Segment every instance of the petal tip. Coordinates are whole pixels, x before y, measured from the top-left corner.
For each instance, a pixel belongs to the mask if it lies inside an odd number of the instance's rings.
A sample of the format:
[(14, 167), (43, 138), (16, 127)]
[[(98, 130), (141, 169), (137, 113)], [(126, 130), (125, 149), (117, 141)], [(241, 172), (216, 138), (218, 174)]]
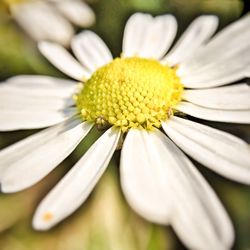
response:
[(54, 216), (53, 213), (49, 212), (42, 212), (44, 213), (39, 213), (35, 214), (32, 223), (32, 227), (36, 230), (41, 231), (45, 231), (50, 229), (53, 225), (52, 223), (53, 221)]

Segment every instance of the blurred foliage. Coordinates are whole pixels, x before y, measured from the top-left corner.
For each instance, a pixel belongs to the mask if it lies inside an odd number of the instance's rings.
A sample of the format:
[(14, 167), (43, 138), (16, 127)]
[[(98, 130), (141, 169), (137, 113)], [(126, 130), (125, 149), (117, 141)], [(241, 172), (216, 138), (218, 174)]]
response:
[[(118, 172), (119, 154), (115, 156), (108, 170), (87, 202), (75, 213), (59, 225), (48, 232), (35, 232), (31, 227), (32, 214), (36, 206), (42, 198), (69, 168), (74, 164), (101, 133), (100, 131), (93, 130), (68, 159), (40, 183), (25, 191), (10, 195), (0, 195), (0, 250), (7, 250), (112, 250), (149, 250), (184, 249), (171, 229), (150, 224), (135, 214), (127, 204), (124, 199), (119, 186), (119, 176)], [(87, 0), (95, 11), (97, 16), (97, 22), (93, 28), (106, 42), (115, 56), (119, 56), (121, 49), (122, 34), (126, 20), (131, 14), (137, 11), (149, 12), (154, 15), (158, 14), (171, 13), (177, 17), (179, 26), (178, 31), (178, 36), (197, 15), (210, 13), (220, 16), (220, 28), (236, 19), (241, 15), (243, 8), (243, 2), (239, 0), (146, 0)], [(0, 3), (0, 79), (3, 80), (8, 77), (18, 74), (45, 74), (57, 76), (62, 75), (53, 67), (39, 54), (36, 44), (28, 37), (21, 30), (13, 21), (6, 8)], [(236, 242), (235, 249), (245, 250), (250, 248), (249, 234), (250, 230), (250, 188), (245, 186), (233, 183), (222, 178), (201, 166), (201, 171), (215, 189), (227, 208), (236, 228)], [(25, 130), (13, 133), (0, 133), (0, 148), (4, 147), (32, 133)], [(249, 127), (238, 125), (237, 127), (213, 123), (213, 126), (236, 134), (249, 141)]]
[[(155, 249), (172, 249), (172, 242), (163, 228), (157, 227), (145, 222), (130, 210), (123, 199), (120, 190), (116, 188), (118, 185), (116, 177), (114, 174), (115, 170), (114, 162), (110, 167), (111, 168), (104, 176), (89, 200), (72, 216), (49, 233), (39, 232), (34, 232), (30, 225), (31, 216), (28, 216), (29, 220), (25, 219), (30, 209), (25, 211), (21, 208), (18, 214), (23, 214), (22, 220), (6, 232), (1, 235), (0, 246), (1, 250), (14, 250), (18, 249), (33, 250), (41, 250), (45, 249), (52, 250), (112, 250), (133, 250), (146, 249), (150, 250)], [(12, 207), (16, 208), (18, 202), (29, 206), (32, 201), (30, 194), (34, 194), (39, 187), (41, 190), (41, 183), (40, 187), (36, 186), (28, 191), (24, 191), (19, 197), (12, 197), (13, 199), (9, 201), (9, 206), (4, 209), (5, 216), (7, 216), (6, 211), (11, 208), (10, 213), (14, 211)], [(48, 181), (48, 177), (43, 183), (43, 186)]]
[(0, 81), (8, 77), (18, 74), (47, 74), (60, 76), (61, 74), (57, 70), (50, 66), (47, 62), (37, 50), (37, 45), (26, 36), (22, 32), (16, 25), (8, 14), (7, 10), (0, 5), (0, 68)]

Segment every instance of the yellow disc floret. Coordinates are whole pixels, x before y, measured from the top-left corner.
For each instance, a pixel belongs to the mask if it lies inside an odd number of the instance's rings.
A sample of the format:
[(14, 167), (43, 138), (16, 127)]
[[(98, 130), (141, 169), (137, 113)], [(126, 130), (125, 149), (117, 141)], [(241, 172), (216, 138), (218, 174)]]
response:
[(180, 101), (183, 87), (179, 79), (176, 74), (176, 70), (170, 67), (164, 66), (155, 60), (134, 57), (130, 58), (117, 58), (110, 63), (98, 69), (84, 85), (79, 93), (75, 97), (76, 105), (83, 119), (101, 125), (113, 125), (119, 127), (125, 132), (130, 128), (142, 128), (150, 130), (154, 127), (160, 127), (161, 121), (167, 119), (172, 112), (175, 105)]

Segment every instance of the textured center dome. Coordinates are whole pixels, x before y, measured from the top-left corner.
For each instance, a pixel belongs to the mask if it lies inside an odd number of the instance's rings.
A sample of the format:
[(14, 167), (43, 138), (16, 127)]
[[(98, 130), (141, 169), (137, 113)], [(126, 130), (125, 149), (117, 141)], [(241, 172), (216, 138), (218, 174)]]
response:
[(175, 69), (165, 66), (155, 60), (134, 57), (130, 58), (117, 58), (108, 64), (98, 69), (84, 85), (80, 92), (75, 97), (76, 105), (83, 119), (89, 121), (94, 122), (100, 125), (113, 125), (119, 127), (124, 131), (130, 128), (142, 128), (150, 130), (154, 127), (160, 127), (161, 121), (167, 119), (172, 112), (172, 108), (180, 101), (183, 88), (177, 75)]

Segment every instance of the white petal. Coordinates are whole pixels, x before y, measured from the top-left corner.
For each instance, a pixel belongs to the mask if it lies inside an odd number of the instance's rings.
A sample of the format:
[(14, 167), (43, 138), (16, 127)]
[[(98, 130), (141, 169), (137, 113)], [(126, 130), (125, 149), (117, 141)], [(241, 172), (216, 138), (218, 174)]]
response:
[(27, 93), (35, 93), (38, 91), (43, 95), (59, 97), (70, 97), (76, 92), (77, 88), (76, 82), (74, 81), (47, 76), (37, 75), (21, 75), (19, 76), (15, 76), (10, 78), (6, 80), (6, 83), (2, 83), (0, 84), (0, 88), (8, 88), (12, 89), (14, 88)]
[[(116, 148), (121, 132), (113, 128), (111, 128), (97, 140), (80, 160), (44, 199), (39, 206), (34, 216), (33, 223), (34, 228), (38, 230), (45, 230), (50, 228), (75, 211), (86, 199), (102, 175), (106, 168)], [(46, 219), (46, 215), (49, 215), (50, 219)]]
[(169, 220), (171, 205), (169, 197), (170, 196), (169, 191), (166, 186), (167, 180), (165, 175), (166, 169), (164, 164), (157, 164), (157, 152), (155, 152), (155, 148), (151, 139), (147, 139), (151, 137), (146, 131), (142, 130), (131, 129), (128, 133), (124, 142), (121, 154), (121, 164), (120, 168), (121, 174), (121, 183), (123, 191), (128, 201), (132, 208), (145, 218), (151, 221), (162, 224), (167, 224)]
[(208, 89), (200, 90), (185, 90), (182, 97), (183, 99), (195, 104), (205, 107), (210, 108), (230, 110), (250, 109), (250, 87), (246, 84), (236, 84), (236, 85), (224, 87)]
[(152, 21), (152, 16), (148, 14), (136, 13), (131, 16), (127, 22), (125, 27), (123, 41), (122, 55), (125, 57), (130, 57), (137, 56), (139, 53), (142, 45), (145, 40), (145, 36), (148, 28), (150, 25)]
[(79, 120), (70, 120), (51, 128), (45, 130), (27, 138), (7, 148), (0, 152), (1, 186), (1, 190), (6, 193), (19, 191), (29, 187), (36, 183), (49, 173), (71, 153), (86, 135), (92, 127), (94, 125), (87, 123), (83, 123)]
[(74, 53), (80, 62), (84, 65), (92, 72), (96, 71), (98, 68), (106, 64), (111, 61), (112, 61), (112, 56), (109, 50), (105, 44), (94, 32), (88, 31), (84, 31), (74, 37), (71, 44)]
[(39, 44), (39, 48), (42, 54), (56, 67), (64, 73), (73, 78), (77, 80), (82, 81), (89, 78), (90, 74), (87, 70), (76, 61), (66, 49), (61, 46), (57, 44), (46, 42), (40, 42)]
[(245, 69), (245, 73), (244, 77), (249, 78), (250, 78), (250, 65), (247, 65), (249, 66)]
[(21, 111), (31, 111), (36, 112), (39, 110), (45, 111), (54, 110), (60, 110), (71, 106), (74, 104), (73, 99), (71, 93), (69, 93), (68, 97), (54, 96), (52, 92), (50, 93), (47, 89), (47, 93), (45, 93), (36, 88), (32, 89), (28, 89), (17, 87), (11, 86), (11, 84), (6, 83), (4, 84), (0, 84), (0, 110), (2, 111), (6, 110), (7, 111), (15, 110), (14, 111), (20, 110)]
[(218, 17), (211, 15), (202, 15), (194, 20), (183, 34), (174, 47), (168, 54), (164, 57), (163, 62), (171, 66), (175, 65), (181, 62), (196, 53), (198, 49), (204, 45), (207, 41), (215, 32), (218, 26)]
[[(210, 72), (214, 71), (219, 67), (223, 69), (224, 69), (223, 64), (227, 64), (227, 68), (232, 69), (230, 68), (236, 67), (233, 65), (238, 64), (242, 67), (243, 66), (245, 67), (248, 62), (249, 64), (249, 59), (247, 55), (248, 55), (250, 50), (250, 46), (249, 43), (245, 42), (244, 41), (240, 35), (239, 36), (242, 40), (240, 45), (236, 44), (232, 45), (232, 49), (231, 47), (227, 48), (222, 47), (221, 51), (215, 54), (213, 51), (214, 57), (211, 61), (205, 62), (196, 69), (191, 72), (194, 73), (199, 76), (200, 75), (206, 71), (206, 72), (210, 71)], [(244, 38), (244, 33), (242, 34), (243, 38)], [(250, 34), (248, 34), (248, 35), (250, 39)], [(204, 50), (206, 50), (206, 47), (204, 47)], [(227, 43), (226, 42), (225, 47), (226, 47)], [(227, 71), (230, 72), (229, 70)]]
[(174, 117), (166, 122), (162, 123), (163, 129), (167, 134), (183, 151), (202, 164), (220, 174), (233, 180), (245, 183), (250, 184), (250, 149), (249, 145), (240, 139), (234, 136), (216, 129), (180, 118)]
[(151, 58), (158, 59), (162, 57), (164, 55), (171, 45), (175, 37), (177, 30), (177, 24), (176, 20), (174, 16), (167, 14), (169, 15), (166, 15), (158, 16), (152, 19), (149, 25), (145, 31), (144, 30), (143, 38), (141, 41), (141, 43), (137, 49), (138, 56), (146, 58)]
[(176, 106), (176, 109), (191, 116), (206, 120), (222, 122), (235, 123), (239, 123), (246, 124), (250, 123), (250, 110), (229, 110), (213, 109), (207, 108), (190, 103), (186, 102), (181, 102), (180, 104)]
[[(165, 166), (165, 171), (161, 171), (161, 175), (164, 180), (165, 187), (168, 191), (169, 196), (162, 196), (162, 206), (168, 201), (171, 211), (169, 219), (177, 234), (188, 248), (193, 249), (230, 249), (234, 237), (231, 223), (223, 207), (215, 194), (192, 164), (184, 154), (162, 133), (156, 129), (155, 130), (144, 134), (144, 138), (150, 150), (140, 157), (146, 157), (145, 154), (153, 154), (149, 157), (155, 161), (151, 162), (152, 175), (155, 175), (154, 171), (158, 171), (160, 165), (163, 170)], [(161, 194), (159, 189), (159, 195)]]
[(248, 67), (250, 63), (249, 52), (250, 54), (250, 45), (248, 49), (243, 51), (235, 57), (227, 59), (223, 61), (218, 60), (218, 61), (207, 68), (198, 72), (193, 72), (188, 76), (181, 77), (181, 81), (185, 87), (190, 88), (207, 88), (225, 85), (245, 78), (246, 71), (246, 67)]
[(77, 113), (77, 111), (74, 107), (61, 110), (36, 110), (35, 113), (33, 109), (26, 110), (22, 110), (8, 109), (0, 110), (0, 131), (9, 131), (25, 129), (35, 129), (42, 128), (54, 125), (60, 122), (64, 121), (70, 117), (71, 117)]
[(87, 27), (93, 25), (95, 21), (95, 15), (93, 11), (87, 4), (80, 0), (73, 0), (75, 1), (69, 0), (65, 0), (61, 1), (61, 0), (54, 1), (54, 2), (58, 10), (64, 15), (73, 23), (76, 25), (83, 27)]
[(227, 64), (236, 61), (233, 59), (239, 55), (244, 55), (244, 50), (249, 50), (249, 43), (247, 42), (250, 38), (250, 32), (248, 28), (250, 24), (250, 19), (249, 14), (245, 16), (227, 27), (221, 31), (201, 50), (194, 54), (194, 57), (181, 64), (178, 70), (179, 75), (184, 76), (193, 76), (196, 70), (200, 70), (207, 67), (211, 65), (218, 65), (218, 63), (223, 64), (222, 61)]
[(0, 105), (0, 130), (3, 131), (32, 128), (41, 128), (56, 124), (66, 119), (76, 113), (75, 108), (66, 108), (73, 104), (71, 96), (74, 94), (77, 88), (73, 81), (64, 80), (52, 77), (42, 76), (24, 76), (26, 75), (9, 78), (5, 83), (0, 83), (0, 92), (1, 96)]
[(186, 156), (164, 135), (160, 131), (156, 131), (154, 143), (157, 147), (158, 152), (161, 157), (161, 161), (166, 167), (166, 173), (169, 179), (169, 187), (171, 190), (173, 205), (174, 203), (171, 219), (171, 223), (177, 234), (188, 248), (193, 249), (228, 249), (231, 247), (234, 235), (231, 223), (223, 207), (213, 191)]
[(63, 45), (68, 45), (74, 33), (73, 27), (71, 25), (64, 17), (51, 6), (43, 1), (33, 1), (23, 2), (19, 4), (13, 4), (11, 7), (11, 12), (15, 19), (22, 28), (34, 39), (38, 41), (43, 40), (50, 40), (59, 43)]

